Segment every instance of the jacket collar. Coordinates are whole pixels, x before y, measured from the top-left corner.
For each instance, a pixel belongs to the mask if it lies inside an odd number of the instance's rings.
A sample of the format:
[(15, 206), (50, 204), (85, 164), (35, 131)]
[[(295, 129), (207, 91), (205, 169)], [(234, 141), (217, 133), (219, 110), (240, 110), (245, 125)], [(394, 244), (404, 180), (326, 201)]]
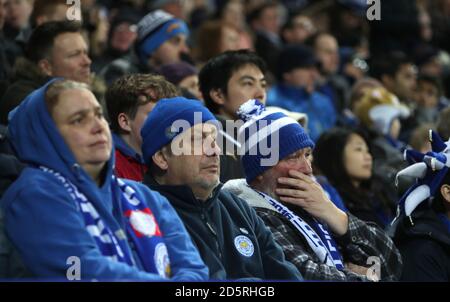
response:
[(14, 68), (14, 80), (26, 80), (35, 82), (41, 86), (48, 82), (51, 78), (43, 73), (36, 64), (25, 58), (19, 57), (15, 63)]
[(189, 186), (185, 185), (162, 185), (158, 183), (151, 174), (149, 170), (144, 176), (143, 183), (149, 187), (153, 190), (157, 191), (166, 197), (170, 202), (173, 205), (177, 208), (183, 208), (189, 210), (193, 210), (200, 211), (204, 209), (208, 210), (215, 204), (221, 191), (223, 184), (220, 184), (215, 187), (210, 197), (205, 201), (200, 200), (196, 198), (192, 190)]
[(115, 148), (121, 152), (125, 156), (133, 158), (141, 164), (145, 165), (145, 163), (142, 156), (133, 149), (118, 135), (114, 133), (112, 133), (112, 135), (114, 143)]
[(262, 197), (254, 190), (250, 187), (248, 185), (245, 179), (236, 179), (227, 181), (224, 185), (223, 189), (227, 190), (247, 202), (248, 205), (252, 207), (261, 208), (267, 209), (276, 212), (276, 209)]
[(305, 99), (309, 98), (312, 94), (309, 94), (304, 88), (300, 87), (296, 87), (292, 85), (289, 85), (285, 83), (279, 83), (278, 86), (281, 92), (286, 95), (290, 96), (294, 96), (299, 98), (301, 99)]
[(412, 219), (414, 224), (413, 228), (408, 219), (404, 218), (404, 224), (405, 232), (413, 235), (430, 237), (447, 245), (450, 246), (450, 235), (447, 230), (446, 224), (444, 223), (436, 212), (429, 208), (423, 208), (412, 213)]
[[(259, 208), (268, 210), (277, 213), (276, 215), (282, 215), (267, 201), (252, 188), (248, 185), (245, 179), (233, 179), (235, 180), (230, 180), (225, 183), (222, 189), (226, 190), (236, 195), (240, 198), (247, 202), (248, 205), (254, 208)], [(285, 206), (297, 215), (303, 219), (309, 224), (311, 222), (312, 216), (300, 207), (292, 204), (285, 204), (278, 200), (276, 200)]]

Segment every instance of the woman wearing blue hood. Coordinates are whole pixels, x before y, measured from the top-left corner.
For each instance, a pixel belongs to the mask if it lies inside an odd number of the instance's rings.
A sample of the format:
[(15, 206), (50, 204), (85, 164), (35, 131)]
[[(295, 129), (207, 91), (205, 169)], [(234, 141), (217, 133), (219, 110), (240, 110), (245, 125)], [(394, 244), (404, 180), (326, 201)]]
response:
[(164, 197), (135, 182), (115, 178), (112, 173), (114, 162), (110, 132), (99, 103), (85, 84), (64, 80), (55, 80), (30, 94), (12, 115), (8, 132), (14, 148), (20, 160), (28, 164), (18, 180), (8, 189), (1, 201), (5, 216), (6, 233), (18, 250), (28, 268), (36, 277), (59, 280), (99, 280), (198, 281), (207, 278), (208, 272), (177, 214)]

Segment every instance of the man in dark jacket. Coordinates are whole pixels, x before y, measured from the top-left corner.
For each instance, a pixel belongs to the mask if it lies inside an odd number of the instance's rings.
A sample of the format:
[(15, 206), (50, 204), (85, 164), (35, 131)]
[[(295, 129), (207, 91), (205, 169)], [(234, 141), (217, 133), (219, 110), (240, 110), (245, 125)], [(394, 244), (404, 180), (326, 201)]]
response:
[(413, 150), (406, 150), (406, 159), (414, 164), (397, 173), (398, 177), (410, 176), (417, 180), (399, 201), (398, 217), (394, 221), (390, 229), (392, 236), (402, 255), (404, 262), (404, 266), (401, 280), (406, 281), (437, 282), (450, 282), (450, 169), (450, 143), (441, 141), (438, 135), (432, 134), (430, 138), (433, 152), (422, 154)]
[(90, 71), (91, 60), (88, 55), (88, 47), (81, 33), (81, 24), (71, 21), (53, 21), (45, 23), (34, 30), (27, 44), (25, 58), (17, 61), (15, 67), (15, 75), (12, 83), (5, 93), (0, 103), (0, 123), (4, 124), (8, 124), (8, 113), (18, 105), (31, 92), (46, 83), (50, 77), (62, 77), (80, 82), (91, 83), (92, 79)]
[(219, 157), (220, 150), (216, 142), (216, 118), (199, 101), (191, 100), (181, 97), (159, 100), (145, 122), (141, 132), (143, 143), (142, 148), (144, 159), (150, 168), (144, 179), (144, 184), (166, 196), (180, 216), (210, 271), (210, 279), (245, 279), (302, 280), (301, 275), (293, 265), (285, 260), (281, 249), (254, 210), (236, 196), (222, 190), (219, 181), (220, 164)]

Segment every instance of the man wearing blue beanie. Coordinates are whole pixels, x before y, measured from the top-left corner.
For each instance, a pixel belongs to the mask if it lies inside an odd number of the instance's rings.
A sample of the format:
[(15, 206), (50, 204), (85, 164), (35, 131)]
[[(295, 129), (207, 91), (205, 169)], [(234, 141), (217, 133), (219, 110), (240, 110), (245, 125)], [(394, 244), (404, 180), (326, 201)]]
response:
[[(391, 239), (378, 227), (369, 225), (348, 213), (343, 212), (331, 201), (312, 175), (311, 156), (314, 144), (299, 123), (280, 112), (268, 112), (263, 104), (256, 100), (250, 100), (239, 107), (238, 114), (245, 123), (239, 130), (240, 139), (242, 147), (241, 158), (247, 179), (229, 180), (223, 188), (237, 195), (253, 207), (273, 234), (276, 240), (283, 248), (286, 258), (295, 264), (306, 280), (358, 281), (379, 280), (393, 281), (399, 278), (401, 271), (401, 258)], [(370, 258), (377, 259), (378, 270), (373, 267)]]
[(216, 141), (217, 131), (217, 121), (213, 114), (199, 101), (178, 97), (160, 100), (148, 116), (141, 131), (143, 141), (142, 153), (148, 166), (148, 171), (144, 178), (144, 184), (164, 195), (175, 209), (185, 225), (209, 271), (211, 280), (261, 279), (280, 280), (302, 280), (302, 276), (292, 263), (286, 261), (282, 250), (275, 241), (272, 235), (253, 209), (235, 195), (223, 190), (219, 181), (220, 167), (220, 149)]

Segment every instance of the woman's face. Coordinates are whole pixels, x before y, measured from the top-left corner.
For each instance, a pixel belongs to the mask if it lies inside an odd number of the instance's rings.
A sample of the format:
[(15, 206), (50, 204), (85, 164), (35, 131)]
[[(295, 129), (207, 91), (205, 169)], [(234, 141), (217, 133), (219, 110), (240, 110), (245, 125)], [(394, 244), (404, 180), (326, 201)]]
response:
[(360, 135), (354, 133), (350, 135), (350, 136), (344, 148), (343, 161), (344, 167), (352, 182), (359, 182), (370, 179), (372, 175), (372, 157), (368, 150), (368, 146), (364, 140)]
[(110, 157), (112, 148), (112, 143), (110, 131), (106, 120), (103, 115), (102, 109), (92, 92), (85, 89), (69, 89), (63, 91), (59, 96), (58, 104), (53, 108), (52, 116), (59, 131), (63, 137), (65, 142), (73, 153), (78, 163), (87, 171), (91, 171), (94, 169), (101, 169)]

